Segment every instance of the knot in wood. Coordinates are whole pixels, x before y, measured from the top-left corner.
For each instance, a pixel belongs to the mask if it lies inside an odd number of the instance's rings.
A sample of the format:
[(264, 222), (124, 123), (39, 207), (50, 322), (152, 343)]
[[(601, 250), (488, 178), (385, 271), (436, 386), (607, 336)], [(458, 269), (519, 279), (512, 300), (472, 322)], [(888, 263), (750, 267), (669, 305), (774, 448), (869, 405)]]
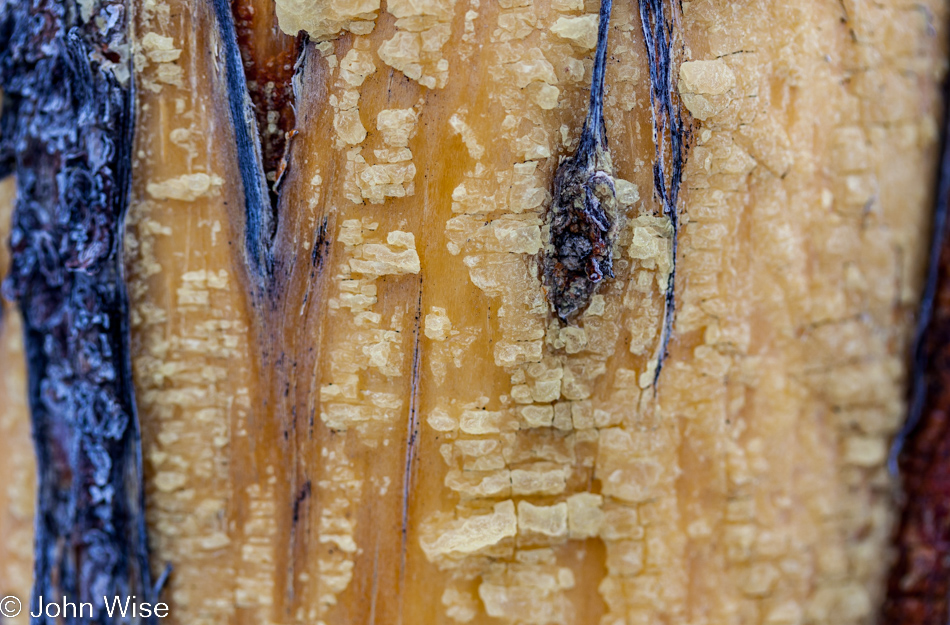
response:
[(617, 204), (609, 153), (596, 147), (593, 154), (578, 154), (564, 161), (556, 172), (554, 199), (548, 213), (548, 228), (549, 238), (544, 252), (543, 267), (545, 290), (557, 316), (566, 321), (587, 307), (599, 283), (605, 279), (614, 277), (612, 251), (616, 236)]

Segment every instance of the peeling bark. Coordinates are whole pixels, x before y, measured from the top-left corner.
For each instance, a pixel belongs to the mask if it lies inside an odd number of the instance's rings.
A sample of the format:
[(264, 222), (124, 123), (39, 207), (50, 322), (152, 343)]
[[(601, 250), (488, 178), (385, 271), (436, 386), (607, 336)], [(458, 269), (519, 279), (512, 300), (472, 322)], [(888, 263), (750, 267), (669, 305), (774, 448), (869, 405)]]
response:
[[(4, 93), (0, 158), (4, 169), (15, 171), (19, 188), (11, 235), (12, 264), (3, 295), (18, 302), (24, 320), (32, 423), (39, 477), (35, 548), (35, 576), (32, 605), (34, 612), (41, 595), (48, 601), (101, 602), (102, 596), (136, 596), (147, 601), (153, 598), (144, 523), (141, 454), (130, 369), (128, 304), (121, 268), (122, 233), (131, 177), (132, 94), (127, 53), (127, 4), (109, 0), (84, 8), (71, 2), (6, 2), (0, 6), (0, 80)], [(68, 623), (117, 622), (101, 610), (92, 618), (65, 619)], [(41, 615), (34, 623), (56, 622)], [(119, 622), (146, 622), (130, 618)]]

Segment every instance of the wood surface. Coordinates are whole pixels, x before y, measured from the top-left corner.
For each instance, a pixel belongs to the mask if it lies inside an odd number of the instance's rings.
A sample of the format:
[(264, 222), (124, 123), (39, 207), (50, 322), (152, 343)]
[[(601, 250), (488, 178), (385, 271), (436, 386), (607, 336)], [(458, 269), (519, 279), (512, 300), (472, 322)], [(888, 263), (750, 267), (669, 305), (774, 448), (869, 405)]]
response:
[[(905, 416), (909, 352), (927, 257), (942, 122), (948, 7), (940, 1), (705, 0), (660, 6), (669, 25), (672, 84), (658, 84), (679, 107), (685, 164), (673, 223), (654, 163), (672, 163), (670, 120), (657, 105), (657, 57), (647, 53), (638, 3), (613, 5), (603, 114), (619, 213), (613, 278), (600, 282), (587, 310), (564, 322), (552, 312), (541, 276), (555, 169), (575, 150), (587, 112), (598, 3), (573, 0), (363, 0), (244, 2), (233, 5), (244, 72), (267, 192), (251, 207), (238, 141), (222, 17), (211, 2), (134, 1), (133, 53), (137, 91), (131, 195), (124, 245), (135, 391), (140, 423), (153, 576), (173, 565), (164, 593), (174, 623), (443, 624), (845, 624), (874, 622), (884, 597), (898, 502), (896, 481), (886, 468), (889, 443)], [(5, 527), (28, 533), (29, 431), (18, 386), (16, 313), (7, 305), (3, 324), (0, 474), (20, 476), (0, 492), (0, 590), (21, 593), (30, 555)], [(675, 237), (674, 315), (667, 354), (662, 341)]]

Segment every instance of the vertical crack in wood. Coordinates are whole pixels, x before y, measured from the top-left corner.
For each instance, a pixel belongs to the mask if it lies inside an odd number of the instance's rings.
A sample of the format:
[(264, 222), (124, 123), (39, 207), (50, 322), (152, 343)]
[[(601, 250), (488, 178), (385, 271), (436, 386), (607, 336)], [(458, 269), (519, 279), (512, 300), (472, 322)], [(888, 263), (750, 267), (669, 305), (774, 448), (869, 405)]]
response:
[(287, 169), (296, 124), (295, 99), (293, 81), (305, 35), (294, 37), (285, 34), (278, 28), (274, 4), (262, 4), (253, 0), (234, 0), (231, 5), (237, 44), (242, 60), (249, 97), (252, 103), (259, 132), (263, 170), (273, 211), (277, 210), (279, 186)]
[(247, 261), (262, 293), (272, 288), (276, 262), (273, 248), (279, 221), (280, 188), (289, 165), (296, 120), (294, 105), (297, 94), (297, 79), (306, 60), (306, 34), (295, 38), (285, 35), (277, 29), (267, 29), (267, 24), (255, 22), (255, 8), (244, 3), (225, 0), (210, 0), (223, 62), (223, 85), (242, 187), (245, 222), (245, 249)]
[(663, 213), (670, 219), (673, 231), (671, 269), (666, 288), (664, 317), (654, 378), (654, 386), (658, 380), (666, 357), (675, 319), (675, 280), (679, 227), (677, 207), (686, 156), (688, 133), (676, 85), (674, 54), (674, 29), (679, 4), (677, 0), (639, 0), (641, 24), (648, 60), (651, 87), (650, 93), (653, 116), (653, 131), (656, 154), (654, 164), (654, 190), (661, 203)]
[(225, 87), (229, 117), (231, 122), (242, 188), (245, 217), (245, 244), (247, 260), (258, 279), (265, 282), (272, 274), (273, 264), (271, 244), (276, 228), (276, 215), (269, 196), (264, 169), (259, 132), (253, 103), (250, 97), (242, 59), (229, 0), (211, 0), (224, 59)]
[[(17, 173), (17, 196), (10, 238), (12, 264), (2, 290), (6, 297), (17, 302), (23, 315), (32, 428), (38, 468), (34, 579), (31, 612), (37, 612), (39, 598), (101, 605), (102, 596), (155, 601), (150, 579), (144, 512), (140, 435), (134, 401), (129, 346), (129, 308), (122, 270), (122, 237), (130, 190), (133, 117), (131, 64), (128, 55), (128, 5), (122, 0), (101, 0), (80, 6), (70, 1), (0, 1), (0, 84), (4, 97), (0, 133), (0, 171)], [(103, 609), (58, 619), (39, 616), (32, 623), (153, 622), (142, 617), (110, 618)]]
[(422, 282), (421, 277), (418, 283), (418, 291), (413, 333), (413, 354), (410, 384), (410, 396), (407, 425), (407, 436), (403, 478), (401, 514), (401, 537), (399, 570), (400, 590), (400, 598), (405, 582), (408, 551), (408, 539), (410, 504), (419, 440), (419, 407), (421, 387), (421, 361), (422, 351), (421, 340), (423, 319), (422, 298)]

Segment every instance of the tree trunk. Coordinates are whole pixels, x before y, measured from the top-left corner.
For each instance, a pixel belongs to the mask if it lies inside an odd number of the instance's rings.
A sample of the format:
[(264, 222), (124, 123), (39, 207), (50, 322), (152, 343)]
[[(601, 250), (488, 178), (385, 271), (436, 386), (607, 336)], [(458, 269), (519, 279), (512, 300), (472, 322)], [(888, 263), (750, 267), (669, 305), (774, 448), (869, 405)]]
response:
[[(910, 342), (924, 277), (941, 134), (948, 12), (946, 2), (787, 0), (616, 3), (610, 15), (603, 94), (597, 98), (598, 2), (574, 0), (327, 1), (171, 0), (128, 4), (135, 106), (131, 190), (122, 246), (135, 406), (140, 427), (152, 581), (173, 567), (160, 595), (174, 623), (428, 624), (871, 623), (883, 600), (897, 512), (895, 480), (886, 467), (890, 441), (905, 416)], [(27, 606), (32, 468), (20, 314), (5, 303), (0, 350), (0, 477), (0, 594), (17, 595)], [(97, 0), (76, 13), (81, 23), (105, 8)]]

